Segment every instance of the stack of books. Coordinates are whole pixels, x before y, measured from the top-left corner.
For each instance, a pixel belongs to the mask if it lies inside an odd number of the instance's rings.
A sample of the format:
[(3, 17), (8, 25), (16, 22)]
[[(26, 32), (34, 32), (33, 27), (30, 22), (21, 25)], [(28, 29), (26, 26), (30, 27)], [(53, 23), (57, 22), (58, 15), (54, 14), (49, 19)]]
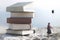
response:
[(33, 16), (33, 12), (28, 11), (24, 11), (24, 6), (32, 2), (20, 2), (22, 3), (17, 3), (12, 5), (8, 7), (7, 8), (7, 12), (10, 12), (11, 13), (11, 17), (9, 18), (7, 18), (7, 23), (9, 23), (9, 29), (7, 29), (7, 34), (10, 34), (13, 35), (11, 34), (16, 35), (27, 35), (33, 33), (33, 30), (31, 30), (31, 25)]

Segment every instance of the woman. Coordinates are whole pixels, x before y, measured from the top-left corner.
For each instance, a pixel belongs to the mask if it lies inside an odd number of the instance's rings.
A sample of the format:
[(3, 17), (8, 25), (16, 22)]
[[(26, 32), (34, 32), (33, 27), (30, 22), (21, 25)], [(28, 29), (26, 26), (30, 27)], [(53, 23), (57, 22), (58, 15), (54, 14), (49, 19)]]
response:
[(52, 32), (51, 31), (51, 27), (49, 22), (47, 26), (47, 30), (48, 38), (49, 36)]

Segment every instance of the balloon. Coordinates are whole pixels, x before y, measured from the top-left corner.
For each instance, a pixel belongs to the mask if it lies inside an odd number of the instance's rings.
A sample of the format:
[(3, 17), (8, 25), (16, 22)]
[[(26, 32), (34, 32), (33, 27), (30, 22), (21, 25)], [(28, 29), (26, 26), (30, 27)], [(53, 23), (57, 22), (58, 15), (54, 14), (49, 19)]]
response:
[(54, 10), (52, 10), (52, 15), (54, 12)]

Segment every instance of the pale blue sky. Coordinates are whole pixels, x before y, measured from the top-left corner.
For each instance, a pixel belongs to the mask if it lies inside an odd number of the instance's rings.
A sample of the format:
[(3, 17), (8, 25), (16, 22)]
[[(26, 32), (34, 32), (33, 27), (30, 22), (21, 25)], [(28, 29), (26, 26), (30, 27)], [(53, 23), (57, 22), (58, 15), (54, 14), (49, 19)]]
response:
[[(60, 0), (0, 0), (0, 25), (4, 25), (8, 23), (6, 23), (6, 18), (10, 16), (10, 13), (8, 12), (6, 12), (6, 7), (18, 2), (32, 2), (34, 3), (30, 6), (32, 10), (36, 11), (35, 12), (34, 14), (35, 16), (32, 21), (32, 25), (35, 27), (46, 27), (48, 22), (51, 22), (51, 25), (56, 26), (60, 26)], [(56, 10), (55, 11), (55, 13), (53, 15), (51, 12), (52, 9)]]

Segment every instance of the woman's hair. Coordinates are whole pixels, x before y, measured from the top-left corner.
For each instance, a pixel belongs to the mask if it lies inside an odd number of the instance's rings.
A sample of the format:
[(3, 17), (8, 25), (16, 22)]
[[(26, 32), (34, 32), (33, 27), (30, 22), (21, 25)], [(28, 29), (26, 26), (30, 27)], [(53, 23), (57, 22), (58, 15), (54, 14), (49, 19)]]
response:
[(47, 23), (50, 24), (50, 22)]

